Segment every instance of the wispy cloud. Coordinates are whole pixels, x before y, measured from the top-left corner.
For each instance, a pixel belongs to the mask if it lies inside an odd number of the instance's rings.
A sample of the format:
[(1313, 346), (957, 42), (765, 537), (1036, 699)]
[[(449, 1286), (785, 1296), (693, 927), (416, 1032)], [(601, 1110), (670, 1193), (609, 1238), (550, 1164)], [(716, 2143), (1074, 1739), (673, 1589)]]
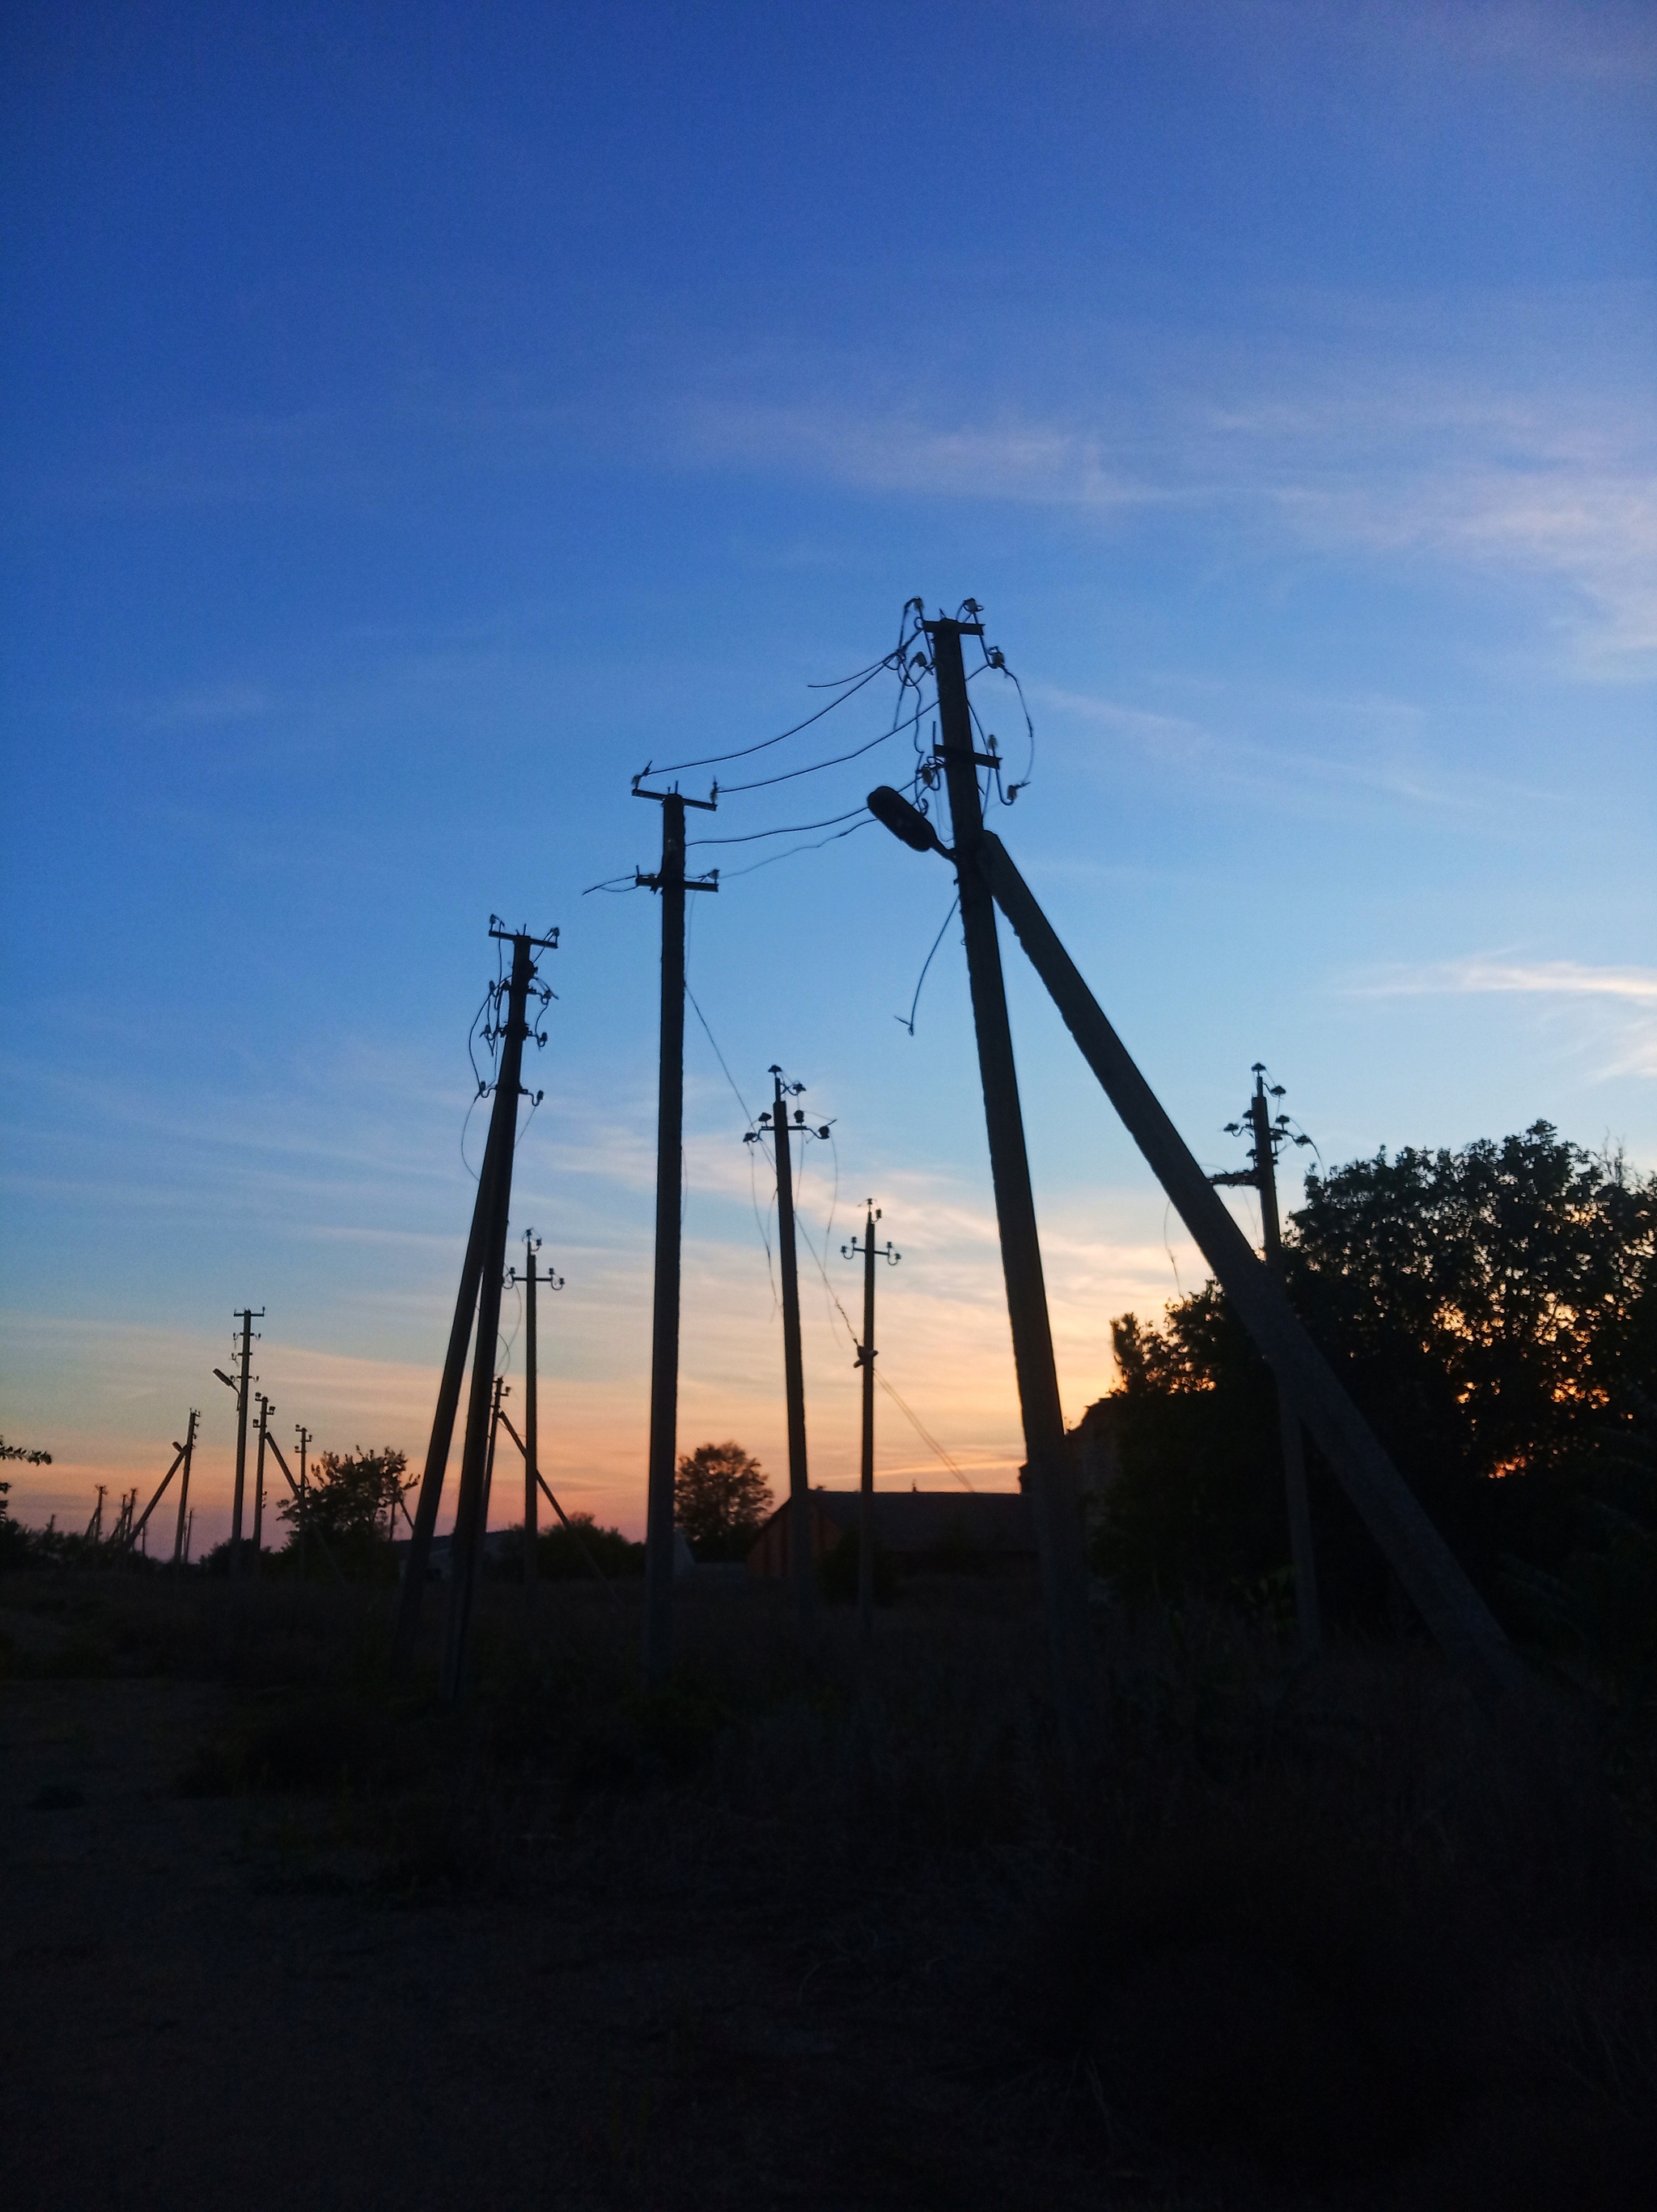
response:
[[(1559, 808), (1572, 803), (1567, 794), (1539, 791), (1508, 779), (1455, 770), (1423, 755), (1417, 716), (1403, 702), (1383, 699), (1318, 699), (1315, 703), (1320, 720), (1363, 740), (1347, 753), (1266, 744), (1234, 730), (1222, 733), (1195, 720), (1052, 686), (1032, 686), (1032, 696), (1059, 716), (1103, 731), (1157, 765), (1230, 798), (1241, 793), (1269, 799), (1275, 807), (1322, 817), (1359, 810), (1369, 817), (1378, 797), (1411, 809), (1469, 818), (1478, 811), (1514, 800)], [(1304, 697), (1273, 702), (1305, 708)]]
[[(1555, 302), (1557, 330), (1536, 300), (1455, 300), (1399, 306), (1355, 299), (1277, 302), (1289, 333), (1243, 347), (1187, 327), (1080, 329), (1049, 334), (1075, 392), (987, 410), (969, 394), (894, 393), (887, 379), (840, 363), (829, 383), (802, 365), (790, 396), (776, 398), (774, 362), (750, 390), (716, 392), (687, 402), (678, 417), (682, 457), (695, 463), (814, 477), (878, 495), (996, 501), (1077, 511), (1114, 527), (1136, 517), (1178, 516), (1281, 550), (1413, 557), (1545, 581), (1557, 596), (1545, 623), (1581, 658), (1606, 669), (1657, 650), (1657, 469), (1643, 371), (1628, 365), (1650, 341), (1650, 300), (1633, 291)], [(1514, 377), (1497, 340), (1505, 334), (1514, 358), (1534, 363), (1529, 385)]]
[(1356, 994), (1373, 997), (1514, 994), (1547, 1003), (1597, 1009), (1603, 1018), (1594, 1027), (1602, 1048), (1609, 1030), (1612, 1058), (1599, 1071), (1605, 1076), (1634, 1074), (1657, 1077), (1657, 970), (1630, 966), (1593, 966), (1573, 961), (1536, 961), (1496, 954), (1472, 956), (1385, 971), (1354, 987)]

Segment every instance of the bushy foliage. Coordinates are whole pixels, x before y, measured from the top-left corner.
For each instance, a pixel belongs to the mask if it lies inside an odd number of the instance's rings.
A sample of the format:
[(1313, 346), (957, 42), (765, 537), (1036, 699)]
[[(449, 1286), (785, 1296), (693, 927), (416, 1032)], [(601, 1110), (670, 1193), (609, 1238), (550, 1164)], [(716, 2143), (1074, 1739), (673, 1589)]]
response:
[(757, 1460), (732, 1440), (704, 1444), (678, 1460), (675, 1482), (675, 1519), (698, 1559), (709, 1561), (742, 1559), (773, 1506), (773, 1492)]
[[(644, 1546), (633, 1540), (615, 1527), (601, 1527), (590, 1513), (578, 1512), (569, 1515), (569, 1527), (555, 1518), (550, 1526), (541, 1525), (537, 1538), (537, 1575), (541, 1579), (557, 1581), (622, 1579), (643, 1575)], [(523, 1577), (521, 1522), (507, 1531), (513, 1540), (489, 1568), (492, 1577), (520, 1583)]]
[(398, 1505), (415, 1480), (407, 1474), (407, 1454), (388, 1445), (373, 1452), (361, 1447), (349, 1455), (323, 1452), (307, 1471), (304, 1530), (300, 1500), (291, 1494), (277, 1505), (277, 1513), (291, 1529), (285, 1556), (295, 1559), (307, 1531), (326, 1545), (343, 1573), (356, 1577), (379, 1575), (388, 1569)]
[(28, 1534), (10, 1513), (9, 1504), (9, 1482), (0, 1481), (0, 1570), (10, 1569), (26, 1564), (29, 1550)]
[[(1630, 1175), (1619, 1156), (1591, 1154), (1539, 1121), (1520, 1134), (1454, 1151), (1405, 1150), (1312, 1176), (1285, 1235), (1285, 1273), (1291, 1298), (1442, 1532), (1498, 1604), (1534, 1614), (1545, 1596), (1557, 1621), (1582, 1618), (1586, 1585), (1635, 1582), (1657, 1612), (1657, 1502), (1648, 1392), (1657, 1374), (1657, 1178)], [(1160, 1329), (1127, 1315), (1112, 1325), (1120, 1375), (1121, 1466), (1098, 1547), (1100, 1565), (1131, 1588), (1282, 1595), (1286, 1541), (1274, 1383), (1228, 1303), (1212, 1283), (1169, 1307)], [(1338, 1610), (1374, 1607), (1387, 1589), (1378, 1555), (1314, 1452), (1312, 1471), (1321, 1578)], [(1641, 1606), (1626, 1589), (1616, 1608), (1633, 1624)]]

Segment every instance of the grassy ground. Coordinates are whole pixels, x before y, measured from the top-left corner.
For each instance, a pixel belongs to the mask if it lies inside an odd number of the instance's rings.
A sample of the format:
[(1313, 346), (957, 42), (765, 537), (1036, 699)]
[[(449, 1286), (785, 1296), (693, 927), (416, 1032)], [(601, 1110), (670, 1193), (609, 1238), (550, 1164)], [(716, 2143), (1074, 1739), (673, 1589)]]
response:
[(1047, 1717), (1040, 1624), (1028, 1591), (962, 1578), (908, 1585), (865, 1657), (843, 1611), (802, 1651), (778, 1591), (738, 1584), (685, 1595), (675, 1681), (650, 1699), (637, 1690), (637, 1592), (545, 1587), (531, 1634), (519, 1589), (485, 1591), (471, 1698), (452, 1714), (421, 1684), (394, 1694), (383, 1679), (389, 1595), (86, 1574), (1, 1584), (5, 2060), (0, 2096), (9, 2204), (652, 2207), (1317, 2207), (1560, 2212), (1657, 2202), (1657, 1945), (1649, 1724), (1548, 1692), (1518, 1741), (1498, 1742), (1420, 1645), (1345, 1646), (1304, 1675), (1247, 1623), (1217, 1613), (1098, 1621), (1102, 1741), (1079, 1773), (1060, 1756)]

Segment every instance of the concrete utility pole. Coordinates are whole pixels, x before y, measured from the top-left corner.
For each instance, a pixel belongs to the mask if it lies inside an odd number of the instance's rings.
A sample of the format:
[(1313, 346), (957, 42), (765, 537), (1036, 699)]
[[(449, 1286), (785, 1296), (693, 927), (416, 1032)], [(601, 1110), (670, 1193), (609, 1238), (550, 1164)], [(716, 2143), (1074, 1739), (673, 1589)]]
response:
[(299, 1574), (301, 1580), (306, 1579), (308, 1564), (307, 1556), (308, 1508), (307, 1467), (307, 1454), (312, 1434), (303, 1425), (294, 1424), (294, 1430), (298, 1443), (299, 1474), (297, 1492), (300, 1513), (299, 1531)]
[[(442, 1674), (443, 1696), (452, 1703), (462, 1691), (466, 1644), (486, 1532), (490, 1446), (494, 1431), (494, 1370), (502, 1291), (523, 1046), (529, 1035), (526, 1012), (530, 986), (537, 973), (532, 956), (543, 942), (524, 933), (495, 933), (513, 943), (513, 955), (489, 1144), (494, 1155), (489, 1214), (483, 1242), (468, 1412), (452, 1545), (452, 1565)], [(415, 1571), (418, 1528), (410, 1547), (409, 1572)]]
[(1090, 1731), (1085, 1559), (1079, 1501), (1062, 1413), (992, 897), (979, 862), (985, 834), (977, 772), (996, 757), (975, 750), (961, 641), (963, 635), (982, 636), (982, 624), (940, 617), (924, 625), (932, 645), (941, 736), (933, 755), (942, 764), (949, 805), (1015, 1364), (1025, 1438), (1029, 1486), (1043, 1581), (1054, 1680), (1061, 1726), (1072, 1746), (1079, 1747)]
[(264, 1317), (264, 1310), (243, 1310), (234, 1316), (242, 1322), (239, 1361), (239, 1380), (234, 1382), (217, 1369), (215, 1373), (237, 1393), (237, 1432), (229, 1571), (233, 1581), (240, 1576), (251, 1359), (252, 1320)]
[(811, 1510), (809, 1482), (796, 1237), (790, 1138), (798, 1133), (803, 1145), (811, 1134), (827, 1139), (829, 1127), (809, 1127), (802, 1109), (795, 1108), (792, 1132), (786, 1100), (802, 1094), (804, 1084), (785, 1084), (781, 1069), (773, 1065), (774, 1106), (760, 1115), (758, 1129), (750, 1132), (745, 1141), (756, 1141), (768, 1127), (774, 1138), (779, 1224), (779, 1267), (781, 1286), (790, 1493), (788, 1554), (798, 1626), (808, 1632), (814, 1619), (816, 1594), (811, 1541)]
[(632, 795), (659, 803), (664, 810), (661, 871), (652, 877), (634, 872), (637, 886), (659, 890), (662, 901), (658, 1146), (651, 1401), (647, 1474), (645, 1613), (643, 1664), (646, 1687), (657, 1687), (666, 1677), (672, 1661), (674, 1552), (674, 1485), (677, 1461), (677, 1402), (681, 1285), (681, 1205), (683, 1168), (683, 1086), (685, 979), (685, 896), (690, 890), (718, 890), (717, 874), (693, 881), (685, 873), (685, 809), (716, 810), (717, 785), (707, 801), (688, 799), (677, 791), (652, 792), (635, 776)]
[(986, 833), (983, 841), (983, 874), (1083, 1053), (1283, 1388), (1441, 1647), (1476, 1692), (1498, 1705), (1524, 1691), (1527, 1677), (1501, 1629), (1290, 1304), (1278, 1279), (1253, 1253), (1115, 1033), (998, 840)]
[[(1312, 1660), (1321, 1647), (1320, 1617), (1301, 1424), (1280, 1384), (1277, 1390), (1300, 1647), (1302, 1660)], [(1287, 1115), (1271, 1116), (1271, 1100), (1284, 1096), (1283, 1086), (1273, 1086), (1268, 1097), (1263, 1062), (1253, 1067), (1256, 1085), (1247, 1109), (1247, 1127), (1252, 1136), (1251, 1166), (1247, 1170), (1211, 1175), (1208, 1180), (1217, 1186), (1251, 1186), (1259, 1193), (1265, 1262), (1281, 1285), (1284, 1280), (1283, 1253), (1275, 1170), (1277, 1150), (1290, 1132)], [(1241, 1134), (1242, 1124), (1227, 1125), (1228, 1134)], [(1311, 1139), (1296, 1135), (1296, 1144), (1308, 1144)]]
[(883, 1212), (868, 1200), (864, 1241), (842, 1247), (842, 1256), (864, 1258), (864, 1310), (862, 1340), (857, 1349), (856, 1364), (862, 1370), (862, 1425), (859, 1528), (858, 1593), (860, 1632), (865, 1644), (871, 1638), (873, 1610), (873, 1487), (875, 1428), (876, 1289), (876, 1259), (883, 1258), (889, 1265), (896, 1265), (901, 1257), (889, 1243), (878, 1250), (874, 1243), (875, 1224)]
[(263, 1510), (264, 1495), (264, 1466), (270, 1413), (275, 1410), (272, 1402), (261, 1392), (257, 1399), (259, 1407), (253, 1514), (252, 1573), (256, 1579), (260, 1573)]
[[(1502, 1705), (1524, 1691), (1527, 1679), (1503, 1633), (1287, 1300), (1280, 1284), (1249, 1246), (1096, 1002), (999, 840), (986, 830), (980, 840), (978, 873), (1011, 924), (1086, 1060), (1294, 1407), (1442, 1648), (1476, 1692)], [(883, 786), (868, 795), (871, 813), (916, 851), (944, 850), (932, 825), (896, 790)]]
[(85, 1534), (85, 1540), (94, 1545), (101, 1541), (103, 1508), (107, 1486), (100, 1483), (96, 1487), (96, 1499), (94, 1514), (89, 1521)]
[[(490, 936), (513, 945), (513, 969), (503, 989), (508, 1010), (496, 1033), (503, 1045), (495, 1096), (428, 1452), (404, 1572), (391, 1659), (393, 1674), (407, 1674), (417, 1640), (426, 1578), (463, 1380), (476, 1317), (477, 1346), (463, 1461), (460, 1505), (453, 1544), (458, 1565), (476, 1519), (476, 1489), (481, 1485), (508, 1215), (528, 999), (536, 975), (533, 952), (556, 948), (557, 931), (543, 939), (501, 929), (491, 917)], [(470, 1594), (457, 1611), (452, 1591), (444, 1665), (446, 1695), (458, 1692)], [(469, 1504), (467, 1472), (474, 1478)]]
[(188, 1496), (194, 1449), (200, 1416), (197, 1409), (191, 1408), (184, 1450), (174, 1546), (172, 1564), (176, 1568), (184, 1565), (188, 1527)]
[(542, 1243), (531, 1229), (525, 1229), (525, 1267), (521, 1277), (515, 1268), (509, 1272), (508, 1280), (524, 1285), (525, 1298), (525, 1379), (524, 1451), (525, 1465), (524, 1569), (526, 1618), (532, 1617), (537, 1577), (538, 1437), (537, 1296), (537, 1285), (543, 1283), (555, 1291), (562, 1288), (562, 1281), (550, 1267), (544, 1275), (538, 1273), (537, 1261)]
[(126, 1538), (128, 1548), (135, 1547), (146, 1529), (148, 1522), (180, 1466), (185, 1464), (192, 1448), (197, 1413), (191, 1408), (185, 1443), (174, 1442), (174, 1458)]

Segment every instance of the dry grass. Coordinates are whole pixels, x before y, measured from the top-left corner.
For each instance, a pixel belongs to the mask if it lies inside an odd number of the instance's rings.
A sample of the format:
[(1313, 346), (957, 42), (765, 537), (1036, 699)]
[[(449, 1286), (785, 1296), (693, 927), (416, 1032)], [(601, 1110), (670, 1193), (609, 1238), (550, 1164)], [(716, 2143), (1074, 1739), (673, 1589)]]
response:
[[(719, 1942), (803, 1945), (823, 2002), (871, 2002), (918, 2057), (947, 2043), (951, 2120), (907, 2142), (908, 2199), (957, 2204), (1115, 2201), (1165, 2205), (1588, 2208), (1648, 2203), (1657, 2180), (1657, 1970), (1648, 1742), (1560, 1693), (1542, 1696), (1522, 1747), (1497, 1742), (1429, 1650), (1411, 1642), (1340, 1648), (1309, 1675), (1289, 1668), (1267, 1634), (1219, 1612), (1097, 1623), (1103, 1740), (1080, 1773), (1062, 1759), (1048, 1717), (1039, 1621), (1023, 1589), (962, 1580), (911, 1584), (864, 1655), (847, 1614), (829, 1611), (803, 1650), (778, 1590), (730, 1586), (689, 1592), (679, 1607), (680, 1665), (663, 1692), (639, 1691), (637, 1593), (543, 1589), (535, 1634), (525, 1633), (521, 1589), (484, 1591), (470, 1701), (450, 1713), (432, 1698), (437, 1602), (417, 1686), (393, 1692), (383, 1677), (391, 1594), (86, 1579), (78, 1586), (27, 1577), (0, 1591), (13, 1673), (167, 1674), (233, 1685), (230, 1710), (182, 1765), (175, 1787), (259, 1807), (310, 1806), (284, 1850), (285, 1881), (346, 1886), (369, 1905), (454, 1903), (507, 1915), (555, 1893), (614, 1914), (663, 1910)], [(816, 2203), (886, 2203), (875, 2184), (826, 2176), (832, 2131), (805, 2130)], [(715, 2069), (683, 2111), (721, 2108), (733, 2144), (756, 2124), (750, 2091)], [(659, 2173), (635, 2201), (680, 2203)], [(686, 2050), (699, 2017), (693, 1976), (684, 2002)]]

